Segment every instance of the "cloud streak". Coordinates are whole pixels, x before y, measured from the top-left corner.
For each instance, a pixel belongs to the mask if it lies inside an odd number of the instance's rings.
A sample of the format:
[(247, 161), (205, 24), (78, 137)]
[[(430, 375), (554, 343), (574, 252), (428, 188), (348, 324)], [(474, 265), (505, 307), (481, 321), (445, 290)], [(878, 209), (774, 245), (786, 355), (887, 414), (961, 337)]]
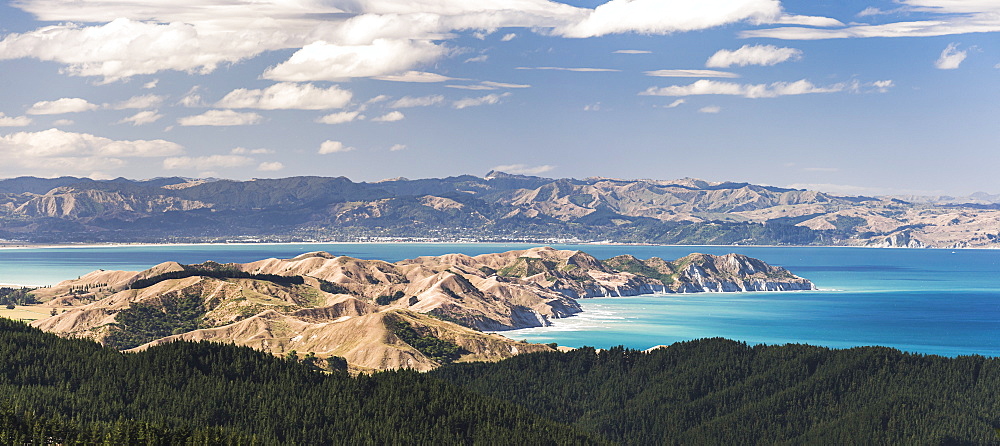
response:
[(772, 98), (781, 96), (823, 93), (830, 93), (843, 91), (848, 88), (849, 84), (836, 84), (825, 87), (817, 87), (805, 79), (793, 82), (777, 82), (769, 84), (744, 84), (707, 80), (702, 79), (688, 85), (678, 85), (663, 87), (652, 87), (638, 94), (642, 95), (661, 96), (725, 95), (740, 96), (747, 98)]
[(777, 47), (772, 45), (745, 45), (740, 48), (732, 51), (728, 50), (720, 50), (711, 56), (706, 63), (706, 67), (723, 68), (727, 68), (735, 65), (740, 66), (754, 65), (769, 66), (788, 61), (801, 59), (803, 51), (792, 48)]

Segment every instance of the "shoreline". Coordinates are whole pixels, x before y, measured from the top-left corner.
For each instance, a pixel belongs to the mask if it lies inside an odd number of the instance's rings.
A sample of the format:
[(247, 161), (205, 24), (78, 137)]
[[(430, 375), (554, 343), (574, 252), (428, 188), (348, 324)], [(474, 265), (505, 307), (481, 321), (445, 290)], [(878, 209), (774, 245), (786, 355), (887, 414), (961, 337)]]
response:
[(950, 250), (954, 251), (983, 250), (996, 250), (1000, 247), (928, 248), (836, 245), (714, 245), (708, 244), (690, 245), (638, 243), (607, 242), (552, 243), (542, 242), (536, 243), (532, 242), (450, 241), (369, 241), (365, 242), (351, 241), (309, 241), (307, 242), (209, 242), (155, 243), (91, 243), (43, 244), (26, 243), (8, 244), (0, 243), (0, 251), (11, 250), (52, 249), (67, 249), (152, 247), (195, 246), (265, 246), (288, 245), (354, 245), (387, 244), (469, 245), (519, 245), (542, 246), (637, 246), (660, 247), (686, 247), (695, 248), (699, 247), (722, 248), (726, 247), (737, 248), (844, 248), (904, 250)]

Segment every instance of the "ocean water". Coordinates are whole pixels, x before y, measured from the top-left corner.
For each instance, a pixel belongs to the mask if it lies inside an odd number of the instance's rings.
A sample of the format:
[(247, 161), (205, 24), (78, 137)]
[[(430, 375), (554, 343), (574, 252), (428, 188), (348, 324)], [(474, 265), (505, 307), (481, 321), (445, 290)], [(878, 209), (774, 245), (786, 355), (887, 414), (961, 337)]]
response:
[[(821, 291), (756, 293), (717, 293), (582, 299), (583, 314), (553, 321), (553, 326), (503, 332), (509, 337), (576, 347), (587, 345), (603, 348), (618, 345), (641, 349), (704, 337), (719, 337), (766, 344), (803, 343), (841, 348), (865, 345), (883, 345), (913, 352), (951, 356), (973, 354), (1000, 356), (1000, 250), (932, 250), (800, 247), (555, 245), (559, 249), (580, 249), (602, 259), (625, 253), (644, 258), (656, 256), (671, 260), (695, 252), (718, 254), (737, 252), (783, 267), (814, 282)], [(306, 252), (323, 250), (338, 255), (394, 261), (421, 256), (459, 252), (471, 255), (525, 248), (532, 245), (508, 244), (253, 244), (245, 245), (177, 245), (11, 249), (0, 250), (0, 284), (44, 285), (79, 276), (96, 269), (141, 270), (168, 260), (194, 264), (209, 260), (221, 262), (247, 262), (271, 257), (288, 258)]]

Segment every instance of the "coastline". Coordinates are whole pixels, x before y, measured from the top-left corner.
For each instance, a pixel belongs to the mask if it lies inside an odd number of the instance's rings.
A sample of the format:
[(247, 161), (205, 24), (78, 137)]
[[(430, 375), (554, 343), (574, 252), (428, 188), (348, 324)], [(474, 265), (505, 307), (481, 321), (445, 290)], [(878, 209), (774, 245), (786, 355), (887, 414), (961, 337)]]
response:
[(574, 243), (558, 242), (520, 242), (474, 241), (442, 241), (389, 240), (385, 241), (315, 241), (293, 242), (225, 242), (137, 243), (94, 243), (40, 244), (26, 243), (8, 244), (0, 243), (0, 251), (8, 250), (98, 248), (160, 247), (179, 246), (250, 246), (303, 245), (352, 245), (389, 244), (414, 245), (420, 244), (437, 245), (513, 245), (538, 246), (635, 246), (664, 247), (755, 248), (846, 248), (900, 250), (996, 250), (1000, 247), (976, 247), (944, 248), (928, 247), (920, 248), (846, 245), (718, 245), (705, 244), (690, 245), (612, 242), (578, 242)]

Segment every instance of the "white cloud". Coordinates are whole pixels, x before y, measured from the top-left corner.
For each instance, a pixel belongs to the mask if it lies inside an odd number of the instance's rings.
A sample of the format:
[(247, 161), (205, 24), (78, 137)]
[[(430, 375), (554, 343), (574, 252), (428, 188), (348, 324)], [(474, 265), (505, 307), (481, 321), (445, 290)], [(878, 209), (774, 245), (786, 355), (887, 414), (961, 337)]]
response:
[(147, 110), (145, 111), (141, 111), (129, 117), (124, 118), (117, 122), (120, 124), (125, 123), (129, 123), (135, 126), (150, 124), (164, 117), (155, 110), (151, 111)]
[(484, 81), (479, 84), (467, 85), (446, 85), (446, 87), (451, 88), (477, 91), (496, 90), (502, 88), (530, 88), (532, 85), (524, 84), (519, 84), (505, 83), (488, 81)]
[(488, 59), (489, 55), (484, 54), (472, 57), (465, 60), (466, 63), (475, 62), (484, 62)]
[(119, 103), (111, 105), (107, 105), (106, 107), (116, 110), (131, 109), (144, 109), (158, 107), (165, 99), (165, 97), (151, 94), (147, 94), (149, 95), (135, 96)]
[[(75, 76), (103, 76), (103, 83), (111, 82), (142, 74), (151, 74), (164, 70), (208, 73), (224, 62), (236, 62), (256, 55), (266, 50), (286, 47), (288, 36), (277, 33), (273, 30), (258, 30), (248, 27), (241, 32), (236, 29), (211, 29), (186, 23), (155, 23), (119, 18), (105, 24), (85, 27), (72, 23), (49, 26), (24, 33), (7, 35), (0, 43), (0, 60), (30, 57), (45, 61), (53, 61), (66, 65), (64, 73)], [(109, 17), (123, 17), (116, 11), (108, 10), (105, 15), (86, 20), (72, 14), (65, 20), (103, 22)], [(44, 2), (23, 2), (28, 8)], [(59, 5), (49, 5), (54, 9), (66, 10)]]
[(469, 107), (485, 105), (493, 105), (499, 103), (501, 99), (510, 95), (510, 93), (504, 93), (502, 94), (494, 94), (473, 98), (463, 98), (453, 102), (453, 107), (457, 109), (463, 109)]
[(652, 52), (653, 51), (643, 50), (632, 50), (625, 49), (621, 50), (617, 50), (612, 53), (619, 54), (651, 54)]
[(371, 44), (361, 45), (342, 45), (320, 41), (305, 46), (297, 51), (286, 61), (265, 71), (263, 77), (271, 80), (299, 82), (324, 80), (329, 81), (338, 81), (355, 77), (367, 77), (384, 76), (408, 70), (418, 65), (431, 62), (446, 54), (445, 48), (427, 41), (396, 39), (376, 39)]
[(62, 98), (54, 101), (40, 101), (32, 105), (26, 113), (33, 115), (49, 115), (80, 112), (96, 110), (100, 107), (81, 98)]
[(159, 80), (158, 79), (154, 79), (154, 80), (148, 82), (144, 84), (143, 83), (143, 88), (146, 89), (151, 89), (155, 88), (158, 84)]
[(517, 34), (513, 33), (508, 33), (503, 36), (500, 40), (503, 42), (507, 42), (512, 40), (517, 37)]
[(58, 126), (69, 126), (74, 124), (76, 123), (72, 120), (68, 119), (59, 119), (55, 121), (54, 120), (53, 125)]
[(481, 84), (488, 87), (503, 88), (518, 88), (516, 89), (525, 88), (530, 88), (532, 85), (525, 84), (521, 84), (505, 83), (489, 81), (482, 81)]
[(0, 136), (0, 154), (17, 158), (62, 158), (95, 157), (156, 157), (176, 155), (183, 152), (182, 146), (165, 140), (114, 140), (89, 134), (68, 132), (56, 129), (37, 132), (21, 132)]
[(380, 80), (396, 82), (427, 83), (433, 83), (444, 82), (452, 80), (463, 80), (434, 73), (415, 71), (407, 71), (407, 72), (399, 74), (377, 76), (373, 77)]
[(570, 25), (557, 28), (555, 32), (566, 37), (592, 37), (616, 33), (635, 32), (649, 34), (665, 34), (676, 32), (704, 29), (742, 21), (759, 22), (777, 20), (781, 13), (780, 1), (774, 0), (680, 0), (672, 1), (650, 0), (611, 0), (594, 9), (584, 20)]
[(560, 71), (583, 72), (618, 72), (622, 70), (615, 69), (599, 68), (579, 67), (575, 68), (571, 67), (516, 67), (516, 69), (523, 70), (553, 70)]
[(554, 170), (555, 166), (550, 165), (530, 166), (523, 164), (511, 164), (509, 165), (501, 165), (493, 167), (491, 170), (503, 172), (511, 174), (532, 175), (536, 175)]
[(12, 117), (7, 117), (4, 113), (0, 112), (0, 127), (21, 127), (26, 126), (32, 124), (32, 119), (26, 116)]
[(957, 50), (958, 44), (956, 43), (951, 43), (943, 50), (935, 63), (935, 67), (942, 70), (951, 69), (957, 69), (967, 56), (967, 50)]
[(339, 153), (348, 152), (356, 149), (352, 147), (345, 146), (342, 142), (338, 141), (327, 140), (322, 143), (319, 149), (318, 154), (324, 154)]
[(710, 70), (687, 70), (675, 69), (673, 70), (662, 70), (648, 71), (644, 72), (647, 76), (666, 77), (696, 77), (703, 78), (707, 77), (726, 78), (739, 78), (740, 76), (735, 73)]
[(263, 162), (258, 165), (257, 170), (266, 172), (271, 171), (278, 171), (283, 170), (285, 166), (280, 162)]
[(583, 109), (585, 111), (598, 111), (601, 109), (601, 105), (599, 102), (594, 104), (585, 105)]
[(396, 151), (400, 151), (404, 150), (408, 147), (407, 146), (402, 144), (395, 144), (389, 148), (389, 150), (394, 152)]
[(801, 25), (815, 27), (833, 27), (844, 26), (844, 23), (832, 18), (811, 16), (793, 15), (783, 15), (773, 22), (774, 23), (786, 25)]
[(205, 105), (200, 94), (197, 93), (202, 88), (199, 86), (195, 86), (190, 89), (181, 99), (178, 103), (180, 105), (191, 108), (204, 107)]
[(706, 80), (702, 79), (688, 85), (677, 85), (665, 87), (651, 87), (639, 95), (668, 96), (715, 95), (729, 95), (742, 96), (748, 98), (770, 98), (788, 95), (796, 95), (816, 93), (829, 93), (843, 91), (851, 86), (843, 83), (824, 87), (817, 87), (805, 79), (793, 82), (777, 82), (769, 84), (743, 84)]
[(234, 126), (251, 125), (259, 123), (264, 118), (260, 115), (252, 112), (243, 113), (230, 110), (210, 110), (202, 114), (179, 118), (178, 123), (183, 126)]
[(300, 84), (284, 82), (272, 85), (264, 89), (235, 89), (214, 105), (222, 108), (275, 110), (284, 109), (319, 110), (341, 108), (349, 104), (353, 94), (334, 85), (328, 88), (321, 88), (311, 84)]
[(706, 67), (726, 68), (736, 65), (740, 66), (755, 65), (770, 66), (790, 60), (797, 60), (801, 58), (802, 51), (794, 48), (778, 47), (771, 45), (745, 45), (738, 49), (733, 51), (723, 49), (718, 51), (707, 60)]
[(232, 154), (237, 155), (260, 154), (271, 154), (276, 153), (272, 150), (264, 148), (250, 149), (242, 147), (236, 147), (229, 152)]
[(327, 124), (338, 124), (364, 119), (364, 116), (357, 111), (347, 112), (345, 111), (326, 115), (317, 119), (315, 122)]
[(398, 108), (421, 107), (434, 105), (443, 102), (445, 98), (441, 95), (428, 95), (430, 96), (416, 97), (405, 96), (397, 100), (388, 106), (392, 108)]
[(746, 38), (771, 38), (797, 40), (885, 37), (923, 37), (973, 33), (1000, 32), (1000, 4), (993, 0), (897, 0), (901, 7), (888, 11), (883, 11), (876, 8), (869, 8), (862, 11), (859, 16), (881, 15), (901, 11), (922, 13), (926, 20), (884, 23), (879, 25), (853, 24), (835, 29), (823, 29), (796, 27), (786, 27), (744, 31), (739, 36)]
[(866, 84), (866, 86), (873, 87), (876, 91), (880, 93), (884, 93), (888, 92), (890, 88), (895, 87), (894, 80), (879, 80), (881, 81), (876, 81)]
[(222, 168), (231, 168), (247, 166), (253, 163), (253, 159), (244, 156), (234, 155), (210, 155), (212, 156), (190, 157), (179, 157), (167, 158), (163, 160), (163, 168), (169, 170), (206, 170)]
[(664, 107), (665, 108), (675, 108), (685, 103), (687, 101), (684, 99), (677, 99), (672, 102)]
[(697, 111), (700, 113), (715, 114), (720, 112), (721, 111), (721, 107), (717, 106), (706, 106), (701, 108)]
[(405, 115), (401, 112), (397, 111), (392, 111), (386, 114), (372, 119), (373, 122), (396, 122), (404, 119)]

